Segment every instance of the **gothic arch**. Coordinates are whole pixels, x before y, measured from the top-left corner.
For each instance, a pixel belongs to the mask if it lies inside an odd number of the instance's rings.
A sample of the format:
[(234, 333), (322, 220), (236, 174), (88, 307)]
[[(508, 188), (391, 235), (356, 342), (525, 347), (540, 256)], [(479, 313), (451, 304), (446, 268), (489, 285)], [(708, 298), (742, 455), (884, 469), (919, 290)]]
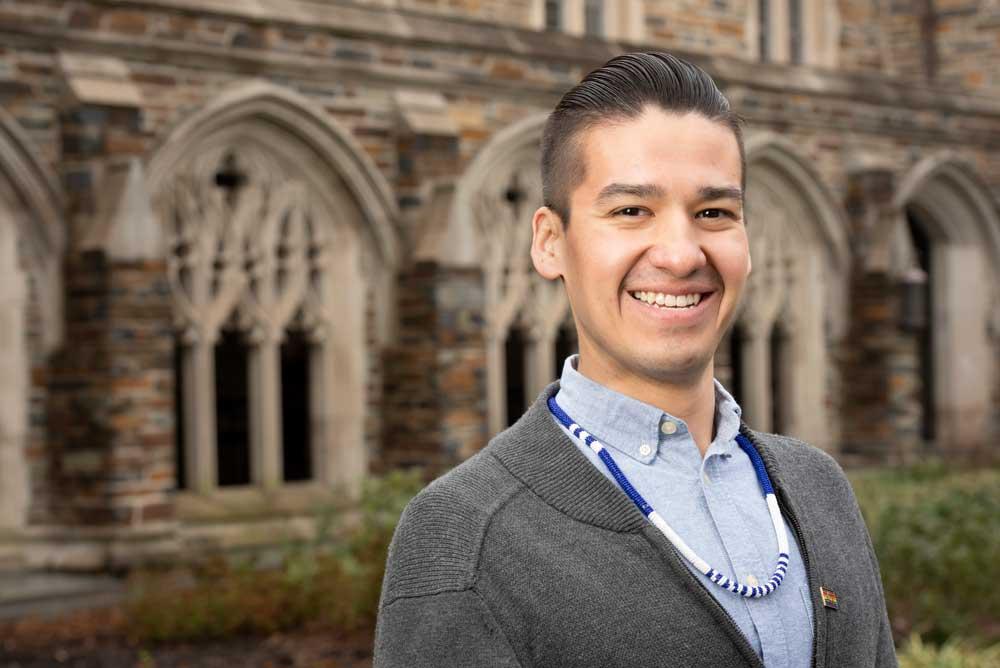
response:
[(61, 267), (65, 238), (61, 212), (62, 196), (54, 176), (34, 156), (30, 141), (9, 114), (0, 108), (0, 530), (24, 526), (30, 497), (28, 469), (25, 454), (28, 429), (29, 389), (29, 352), (26, 311), (30, 299), (41, 309), (42, 349), (48, 351), (57, 345), (61, 337)]
[[(385, 342), (394, 307), (393, 287), (400, 252), (395, 225), (397, 212), (389, 186), (353, 139), (320, 109), (295, 93), (257, 80), (228, 90), (173, 130), (149, 162), (147, 185), (164, 235), (181, 357), (184, 479), (187, 489), (211, 493), (220, 483), (216, 415), (216, 357), (223, 330), (235, 333), (247, 362), (234, 362), (245, 370), (248, 412), (249, 484), (266, 490), (283, 484), (283, 426), (291, 424), (281, 416), (289, 401), (282, 396), (282, 345), (293, 332), (307, 342), (308, 453), (314, 482), (354, 489), (368, 467), (364, 433), (369, 342)], [(375, 319), (373, 332), (368, 309)]]
[(541, 278), (534, 270), (530, 260), (531, 214), (541, 203), (541, 182), (539, 172), (541, 133), (548, 114), (536, 114), (501, 130), (481, 149), (457, 184), (448, 223), (448, 264), (482, 267), (484, 283), (484, 315), (486, 323), (488, 420), (491, 433), (496, 433), (505, 427), (509, 417), (505, 401), (507, 386), (505, 344), (510, 333), (517, 328), (525, 337), (524, 370), (525, 392), (529, 401), (552, 380), (556, 341), (569, 313), (569, 306), (561, 285)]
[[(998, 381), (996, 363), (1000, 335), (1000, 207), (990, 189), (977, 175), (974, 167), (950, 151), (944, 151), (919, 161), (901, 180), (894, 202), (901, 212), (918, 218), (930, 238), (930, 263), (934, 267), (929, 288), (932, 307), (933, 341), (931, 360), (934, 383), (932, 402), (938, 436), (936, 445), (944, 450), (979, 445), (990, 431), (990, 403)], [(908, 234), (893, 234), (894, 257), (913, 256), (905, 246)], [(901, 215), (900, 228), (904, 225), (908, 215)]]
[[(846, 329), (846, 278), (850, 263), (843, 213), (810, 163), (786, 140), (767, 132), (749, 136), (746, 145), (748, 167), (746, 216), (754, 270), (737, 320), (744, 331), (741, 382), (746, 396), (740, 397), (748, 422), (759, 429), (773, 429), (775, 391), (789, 404), (781, 406), (782, 430), (828, 448), (836, 442), (835, 426), (825, 411), (830, 374), (835, 373), (828, 361), (828, 343), (840, 337)], [(772, 359), (776, 354), (785, 368), (778, 369)]]
[(165, 180), (175, 173), (178, 164), (200, 147), (205, 139), (240, 125), (250, 124), (259, 129), (270, 128), (290, 138), (297, 138), (302, 146), (310, 148), (311, 155), (301, 156), (324, 168), (320, 175), (335, 175), (340, 178), (364, 215), (365, 233), (370, 235), (384, 265), (395, 268), (399, 262), (400, 252), (397, 228), (398, 209), (390, 186), (371, 159), (349, 133), (312, 101), (291, 90), (263, 81), (254, 81), (237, 85), (222, 93), (173, 129), (155, 152), (148, 168), (147, 186), (150, 193), (157, 193)]
[(67, 234), (63, 216), (63, 195), (57, 176), (36, 158), (31, 141), (9, 113), (0, 107), (0, 177), (5, 183), (6, 196), (0, 197), (0, 206), (16, 228), (16, 233), (35, 287), (42, 312), (44, 330), (42, 340), (44, 349), (51, 352), (62, 340), (62, 305), (63, 299), (62, 264), (67, 242)]

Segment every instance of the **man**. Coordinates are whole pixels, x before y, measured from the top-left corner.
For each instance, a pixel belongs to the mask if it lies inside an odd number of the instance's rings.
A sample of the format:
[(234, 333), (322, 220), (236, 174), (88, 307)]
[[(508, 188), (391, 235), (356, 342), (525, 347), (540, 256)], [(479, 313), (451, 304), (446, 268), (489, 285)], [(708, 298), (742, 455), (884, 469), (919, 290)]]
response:
[(812, 447), (784, 437), (752, 432), (740, 423), (740, 408), (713, 376), (713, 355), (735, 314), (751, 268), (743, 209), (745, 170), (740, 125), (707, 73), (665, 53), (615, 57), (565, 95), (546, 124), (542, 149), (544, 206), (533, 215), (532, 260), (541, 276), (563, 281), (574, 315), (581, 352), (564, 365), (561, 381), (547, 389), (521, 419), (479, 453), (422, 491), (404, 513), (390, 549), (377, 629), (376, 667), (506, 666), (765, 666), (772, 668), (892, 666), (896, 663), (875, 557), (851, 488), (833, 459)]

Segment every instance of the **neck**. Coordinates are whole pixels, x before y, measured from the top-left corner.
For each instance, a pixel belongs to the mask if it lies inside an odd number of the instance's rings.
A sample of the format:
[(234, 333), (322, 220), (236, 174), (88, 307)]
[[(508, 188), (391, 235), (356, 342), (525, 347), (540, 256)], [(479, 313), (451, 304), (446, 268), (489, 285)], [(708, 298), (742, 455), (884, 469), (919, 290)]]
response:
[(610, 389), (653, 406), (685, 422), (703, 458), (711, 443), (714, 431), (715, 411), (714, 365), (710, 363), (704, 371), (688, 380), (677, 382), (662, 381), (629, 374), (604, 373), (602, 369), (589, 367), (581, 354), (578, 371), (592, 380)]

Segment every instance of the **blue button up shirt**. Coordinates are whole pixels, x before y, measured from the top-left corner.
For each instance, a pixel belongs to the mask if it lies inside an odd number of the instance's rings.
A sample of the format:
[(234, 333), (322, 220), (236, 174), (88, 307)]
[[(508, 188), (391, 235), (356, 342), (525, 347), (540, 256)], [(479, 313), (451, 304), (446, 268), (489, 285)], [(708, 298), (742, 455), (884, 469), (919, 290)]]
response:
[[(734, 440), (739, 430), (741, 409), (729, 393), (716, 381), (716, 435), (703, 458), (685, 423), (657, 408), (611, 390), (583, 376), (575, 368), (579, 356), (571, 356), (564, 365), (556, 401), (573, 420), (609, 448), (610, 454), (635, 488), (700, 557), (717, 570), (750, 586), (765, 584), (775, 569), (778, 549), (770, 514), (750, 460)], [(812, 660), (813, 624), (805, 566), (793, 532), (786, 522), (790, 551), (790, 566), (781, 587), (763, 599), (745, 599), (720, 588), (683, 560), (725, 609), (768, 668), (808, 668)], [(605, 465), (589, 447), (571, 437), (574, 443), (602, 473), (615, 482)]]

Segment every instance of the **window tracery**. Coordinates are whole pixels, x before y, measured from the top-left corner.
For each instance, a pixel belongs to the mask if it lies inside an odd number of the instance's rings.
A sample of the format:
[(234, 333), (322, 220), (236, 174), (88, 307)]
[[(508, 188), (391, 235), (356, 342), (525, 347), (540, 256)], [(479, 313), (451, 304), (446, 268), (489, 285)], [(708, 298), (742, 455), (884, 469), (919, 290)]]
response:
[[(314, 345), (322, 345), (325, 331), (332, 327), (330, 308), (324, 308), (324, 276), (329, 266), (330, 233), (313, 192), (263, 149), (250, 144), (235, 147), (221, 146), (204, 152), (184, 166), (159, 197), (169, 243), (168, 271), (182, 356), (179, 382), (186, 388), (181, 400), (184, 479), (188, 487), (204, 492), (222, 484), (252, 484), (268, 488), (283, 483), (288, 459), (296, 460), (300, 478), (303, 460), (313, 462), (315, 442), (293, 444), (303, 452), (290, 452), (282, 417), (290, 413), (281, 383), (288, 360), (283, 361), (282, 349), (290, 331)], [(225, 396), (247, 396), (245, 434), (220, 423), (217, 404)], [(224, 472), (220, 467), (242, 468), (240, 451), (249, 451), (249, 474)], [(225, 363), (246, 364), (245, 374), (224, 370)], [(312, 366), (321, 355), (310, 354)], [(308, 441), (316, 441), (307, 429)]]
[[(491, 430), (498, 431), (517, 418), (529, 402), (553, 379), (556, 340), (569, 310), (562, 284), (541, 278), (533, 268), (530, 255), (532, 213), (542, 202), (540, 178), (537, 171), (538, 145), (534, 143), (511, 158), (490, 185), (480, 190), (474, 202), (474, 216), (479, 232), (485, 289), (485, 314), (487, 325), (487, 358), (489, 419)], [(523, 388), (512, 394), (507, 375), (516, 373), (510, 380), (516, 385), (523, 383)], [(512, 333), (520, 351), (512, 351), (508, 345)], [(520, 368), (512, 369), (509, 360), (521, 360)]]

